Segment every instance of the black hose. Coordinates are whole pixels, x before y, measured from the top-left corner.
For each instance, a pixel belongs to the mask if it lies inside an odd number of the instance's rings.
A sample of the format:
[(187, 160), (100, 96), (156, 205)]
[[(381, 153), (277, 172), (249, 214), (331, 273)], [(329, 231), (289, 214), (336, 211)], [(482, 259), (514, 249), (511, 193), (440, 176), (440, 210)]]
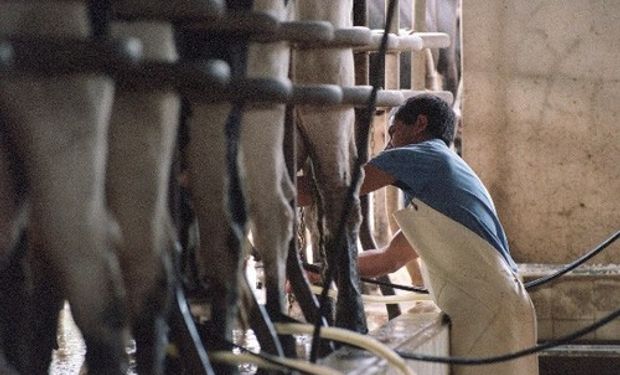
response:
[(620, 231), (616, 231), (614, 234), (596, 247), (587, 253), (565, 267), (558, 271), (550, 275), (525, 283), (525, 288), (528, 290), (534, 289), (561, 276), (566, 273), (576, 268), (590, 259), (599, 253), (611, 244), (617, 240), (620, 235)]
[(394, 284), (374, 279), (370, 278), (360, 277), (361, 281), (373, 284), (390, 286), (395, 289), (398, 289), (406, 291), (413, 292), (421, 294), (429, 294), (428, 290), (424, 288), (413, 286), (409, 286), (397, 284)]
[[(421, 288), (413, 286), (408, 286), (386, 282), (370, 278), (360, 277), (360, 281), (378, 285), (392, 286), (395, 289), (399, 289), (407, 291), (414, 292), (422, 294), (429, 294), (428, 290)], [(305, 263), (305, 262), (301, 264), (305, 270), (313, 273), (320, 274), (321, 270), (320, 266), (313, 264)]]
[(459, 357), (449, 357), (431, 356), (423, 354), (395, 351), (403, 358), (428, 362), (464, 365), (481, 365), (506, 361), (529, 355), (554, 347), (566, 344), (601, 327), (620, 316), (620, 308), (592, 324), (570, 334), (563, 336), (558, 339), (547, 341), (541, 344), (514, 352), (490, 357), (471, 358)]
[[(396, 351), (402, 358), (420, 361), (449, 364), (464, 365), (482, 365), (507, 361), (530, 355), (555, 347), (569, 343), (578, 338), (592, 332), (601, 327), (607, 324), (620, 316), (620, 310), (619, 308), (601, 319), (583, 328), (554, 340), (550, 340), (534, 346), (514, 352), (488, 357), (478, 357), (474, 358), (460, 357), (448, 357), (434, 356), (418, 353)], [(260, 358), (287, 368), (290, 368), (286, 365), (282, 364), (271, 358), (272, 356), (261, 353), (254, 353), (243, 347), (233, 343), (228, 343), (241, 350), (252, 354)], [(343, 343), (344, 345), (355, 348), (365, 350), (349, 343)]]
[[(620, 231), (618, 231), (591, 250), (576, 260), (566, 265), (566, 266), (550, 275), (525, 283), (524, 285), (527, 290), (532, 290), (558, 278), (563, 275), (575, 269), (589, 260), (602, 251), (614, 242), (620, 237)], [(373, 284), (390, 286), (395, 289), (425, 294), (429, 294), (427, 289), (414, 287), (398, 284), (384, 282), (370, 278), (363, 278), (362, 276), (361, 281)], [(317, 272), (317, 266), (304, 264), (304, 268), (312, 272)]]

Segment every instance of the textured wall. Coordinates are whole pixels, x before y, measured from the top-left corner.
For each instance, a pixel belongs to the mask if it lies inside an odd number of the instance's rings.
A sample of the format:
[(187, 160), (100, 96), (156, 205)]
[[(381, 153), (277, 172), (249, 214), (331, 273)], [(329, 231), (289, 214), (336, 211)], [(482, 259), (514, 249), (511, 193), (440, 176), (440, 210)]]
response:
[[(465, 0), (463, 5), (464, 85), (464, 157), (480, 175), (493, 196), (509, 237), (513, 255), (518, 262), (568, 262), (620, 228), (620, 67), (620, 1), (587, 0)], [(616, 243), (610, 250), (595, 259), (594, 263), (620, 263), (620, 244)]]

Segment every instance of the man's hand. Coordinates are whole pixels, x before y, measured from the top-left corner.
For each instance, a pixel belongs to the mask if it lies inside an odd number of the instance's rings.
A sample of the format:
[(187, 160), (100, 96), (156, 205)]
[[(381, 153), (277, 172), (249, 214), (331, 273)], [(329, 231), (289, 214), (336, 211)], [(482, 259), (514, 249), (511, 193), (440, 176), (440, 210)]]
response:
[(310, 271), (306, 271), (306, 275), (308, 279), (311, 284), (321, 284), (322, 280), (321, 275), (317, 273)]
[(297, 205), (301, 207), (308, 206), (312, 204), (312, 196), (310, 184), (310, 179), (306, 176), (297, 176)]
[[(322, 285), (322, 278), (320, 274), (320, 269), (321, 269), (319, 265), (313, 264), (303, 263), (303, 270), (309, 282), (314, 285)], [(286, 280), (285, 289), (286, 293), (292, 293), (292, 289), (290, 284), (290, 280)]]

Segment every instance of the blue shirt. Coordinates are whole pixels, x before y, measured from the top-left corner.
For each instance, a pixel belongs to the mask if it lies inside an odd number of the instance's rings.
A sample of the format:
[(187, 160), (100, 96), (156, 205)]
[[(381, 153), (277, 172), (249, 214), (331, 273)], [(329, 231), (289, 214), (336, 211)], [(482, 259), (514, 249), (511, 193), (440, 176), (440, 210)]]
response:
[(484, 239), (497, 249), (502, 257), (516, 273), (517, 265), (511, 257), (505, 233), (497, 215), (494, 204), (486, 188), (472, 169), (440, 139), (432, 139), (426, 141), (384, 151), (368, 162), (392, 176), (397, 180), (394, 184), (404, 192), (407, 204), (415, 197), (438, 211), (463, 225)]

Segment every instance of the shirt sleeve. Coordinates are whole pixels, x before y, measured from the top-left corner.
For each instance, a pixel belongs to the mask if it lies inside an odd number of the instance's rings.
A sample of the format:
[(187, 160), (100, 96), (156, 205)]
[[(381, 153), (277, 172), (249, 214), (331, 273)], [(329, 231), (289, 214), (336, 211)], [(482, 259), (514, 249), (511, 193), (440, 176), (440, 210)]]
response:
[(393, 176), (396, 180), (395, 185), (400, 188), (411, 198), (416, 196), (424, 186), (428, 180), (428, 171), (424, 171), (427, 164), (422, 160), (424, 156), (415, 150), (403, 149), (397, 149), (385, 150), (369, 161), (370, 164)]

